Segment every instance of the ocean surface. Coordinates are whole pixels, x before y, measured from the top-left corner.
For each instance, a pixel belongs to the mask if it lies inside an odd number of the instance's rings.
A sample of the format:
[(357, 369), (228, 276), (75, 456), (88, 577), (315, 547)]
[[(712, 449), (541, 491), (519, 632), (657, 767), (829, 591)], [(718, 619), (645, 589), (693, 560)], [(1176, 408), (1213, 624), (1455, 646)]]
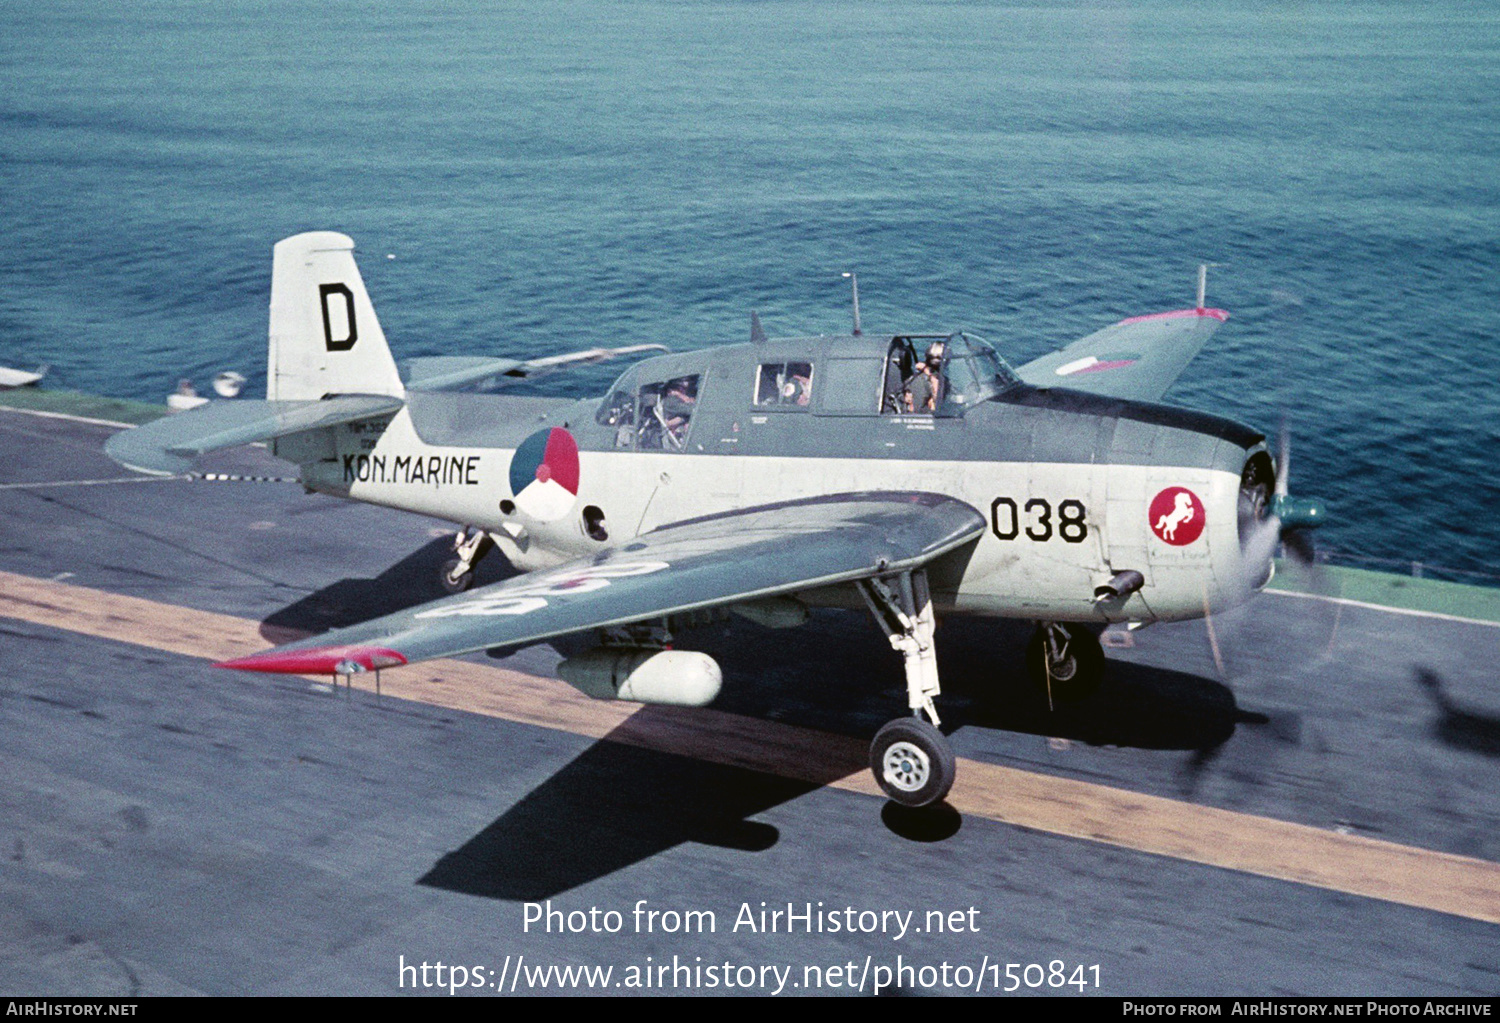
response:
[[(1293, 491), (1326, 499), (1332, 515), (1319, 544), (1356, 556), (1500, 573), (1500, 10), (1473, 4), (1021, 3), (658, 2), (476, 3), (15, 3), (0, 7), (0, 365), (52, 364), (54, 385), (160, 402), (179, 380), (237, 368), (263, 389), (270, 254), (276, 239), (307, 229), (339, 229), (355, 238), (362, 270), (396, 355), (544, 353), (652, 340), (685, 349), (746, 339), (751, 309), (779, 336), (848, 330), (847, 270), (859, 271), (866, 331), (977, 330), (1018, 364), (1126, 316), (1192, 305), (1197, 263), (1212, 262), (1208, 300), (1233, 315), (1167, 397), (1274, 430), (1284, 415), (1293, 431)], [(551, 393), (600, 393), (619, 367), (601, 366), (545, 381)]]

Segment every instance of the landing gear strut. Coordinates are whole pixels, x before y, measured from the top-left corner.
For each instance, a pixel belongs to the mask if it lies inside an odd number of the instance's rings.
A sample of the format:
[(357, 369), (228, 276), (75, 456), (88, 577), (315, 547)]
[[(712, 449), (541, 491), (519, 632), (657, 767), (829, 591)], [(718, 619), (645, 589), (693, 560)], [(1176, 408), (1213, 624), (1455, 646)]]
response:
[(1077, 623), (1040, 623), (1027, 648), (1026, 659), (1028, 673), (1033, 681), (1046, 694), (1050, 708), (1057, 703), (1084, 699), (1097, 689), (1103, 677), (1105, 659), (1101, 644), (1092, 631)]
[(941, 693), (933, 637), (936, 623), (924, 571), (918, 570), (883, 578), (860, 581), (857, 585), (871, 612), (905, 662), (908, 702), (913, 716), (890, 721), (877, 734), (871, 746), (870, 763), (875, 779), (887, 796), (898, 803), (916, 808), (940, 801), (949, 791), (956, 776), (956, 762), (950, 746), (937, 727), (939, 720), (933, 699)]
[(474, 584), (474, 569), (478, 562), (494, 545), (494, 541), (486, 531), (465, 526), (454, 537), (454, 548), (456, 556), (445, 562), (440, 571), (440, 583), (448, 593), (457, 594), (469, 590)]

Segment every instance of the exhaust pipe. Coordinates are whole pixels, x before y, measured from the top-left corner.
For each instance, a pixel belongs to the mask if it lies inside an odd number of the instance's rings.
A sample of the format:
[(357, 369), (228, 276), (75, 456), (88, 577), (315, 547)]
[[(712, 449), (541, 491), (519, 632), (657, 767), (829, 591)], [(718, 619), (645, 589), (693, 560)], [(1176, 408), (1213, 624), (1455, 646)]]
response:
[(1095, 588), (1094, 593), (1094, 604), (1102, 604), (1121, 601), (1144, 586), (1144, 578), (1141, 572), (1134, 570), (1125, 570), (1115, 574), (1108, 582)]

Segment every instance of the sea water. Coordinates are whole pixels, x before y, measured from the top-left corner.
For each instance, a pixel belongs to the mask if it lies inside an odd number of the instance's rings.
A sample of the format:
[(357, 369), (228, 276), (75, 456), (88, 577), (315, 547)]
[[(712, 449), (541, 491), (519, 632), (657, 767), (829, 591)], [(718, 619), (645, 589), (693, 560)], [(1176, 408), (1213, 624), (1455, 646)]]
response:
[[(1018, 364), (1124, 317), (1192, 305), (1197, 263), (1211, 261), (1207, 300), (1232, 315), (1167, 398), (1293, 435), (1293, 491), (1328, 501), (1322, 545), (1373, 557), (1500, 571), (1496, 454), (1500, 431), (1500, 13), (1470, 4), (1068, 3), (611, 2), (434, 4), (387, 0), (376, 3), (8, 3), (0, 11), (0, 364), (51, 363), (58, 385), (158, 402), (177, 382), (235, 368), (263, 389), (271, 244), (309, 228), (348, 232), (397, 358), (433, 354), (528, 355), (651, 341), (684, 348), (746, 340), (753, 308), (774, 336), (847, 331), (850, 320), (846, 271), (858, 271), (867, 332), (976, 330)], [(619, 366), (595, 366), (544, 381), (549, 393), (600, 393)]]

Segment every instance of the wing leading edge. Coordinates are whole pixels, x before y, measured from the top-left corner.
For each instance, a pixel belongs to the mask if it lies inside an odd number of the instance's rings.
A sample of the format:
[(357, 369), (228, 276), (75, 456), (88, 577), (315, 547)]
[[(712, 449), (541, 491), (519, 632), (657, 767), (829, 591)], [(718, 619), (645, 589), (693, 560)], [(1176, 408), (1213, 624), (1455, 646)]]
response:
[(1024, 381), (1039, 387), (1064, 387), (1112, 397), (1150, 401), (1159, 400), (1229, 314), (1215, 308), (1195, 308), (1128, 318), (1085, 337), (1064, 348), (1023, 365), (1017, 372)]
[(582, 630), (624, 624), (697, 609), (858, 580), (916, 567), (974, 540), (987, 528), (983, 515), (961, 501), (931, 493), (871, 492), (814, 498), (735, 511), (670, 525), (550, 570), (532, 573), (220, 665), (228, 668), (299, 674), (341, 674), (525, 643)]

